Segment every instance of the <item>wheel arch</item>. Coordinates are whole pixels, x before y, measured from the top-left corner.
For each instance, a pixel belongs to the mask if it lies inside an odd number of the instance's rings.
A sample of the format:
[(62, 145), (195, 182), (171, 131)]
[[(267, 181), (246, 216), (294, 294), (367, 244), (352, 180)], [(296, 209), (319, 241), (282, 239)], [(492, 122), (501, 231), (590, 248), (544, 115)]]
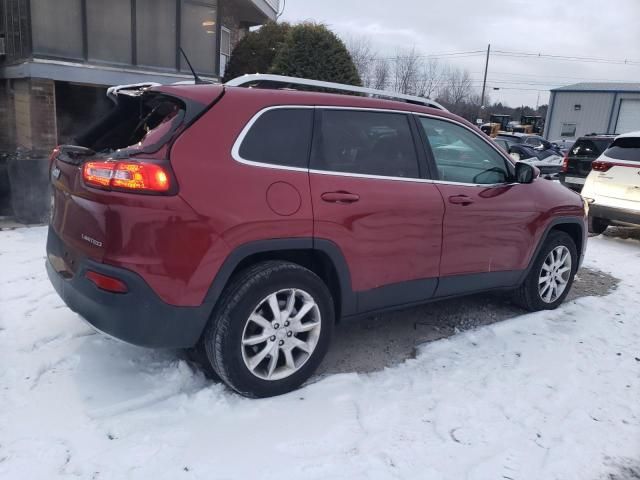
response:
[(547, 226), (538, 243), (520, 280), (520, 284), (526, 278), (534, 263), (539, 254), (540, 250), (552, 231), (561, 231), (568, 234), (572, 239), (576, 246), (577, 254), (579, 261), (579, 266), (582, 262), (586, 247), (586, 228), (585, 221), (577, 217), (559, 217), (552, 220)]
[(329, 240), (308, 238), (287, 238), (263, 240), (248, 243), (235, 248), (227, 258), (216, 275), (205, 298), (211, 312), (215, 307), (219, 297), (231, 278), (237, 273), (259, 262), (270, 260), (279, 260), (292, 262), (309, 269), (323, 280), (332, 294), (336, 311), (336, 320), (342, 316), (353, 315), (356, 311), (356, 297), (351, 287), (350, 273), (344, 256), (338, 246)]

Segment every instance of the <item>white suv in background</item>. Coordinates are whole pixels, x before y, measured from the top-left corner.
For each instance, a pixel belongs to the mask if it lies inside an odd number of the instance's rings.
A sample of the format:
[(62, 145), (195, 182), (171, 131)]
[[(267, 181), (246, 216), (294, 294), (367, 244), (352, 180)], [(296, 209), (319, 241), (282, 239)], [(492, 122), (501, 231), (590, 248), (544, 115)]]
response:
[(589, 202), (589, 229), (591, 233), (601, 234), (610, 224), (640, 226), (640, 131), (619, 135), (600, 157), (592, 163), (592, 169), (587, 178), (581, 195)]

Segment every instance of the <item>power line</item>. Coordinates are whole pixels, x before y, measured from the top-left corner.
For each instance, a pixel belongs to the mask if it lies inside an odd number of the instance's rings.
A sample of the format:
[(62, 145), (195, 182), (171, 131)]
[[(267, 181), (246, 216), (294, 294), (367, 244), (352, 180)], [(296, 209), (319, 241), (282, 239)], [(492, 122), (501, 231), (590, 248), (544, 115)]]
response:
[[(626, 59), (612, 59), (588, 56), (581, 56), (559, 55), (530, 52), (525, 52), (502, 50), (491, 50), (493, 55), (501, 57), (528, 58), (534, 58), (550, 60), (606, 64), (619, 65), (640, 66), (640, 60)], [(463, 51), (443, 52), (427, 54), (418, 54), (412, 56), (416, 58), (463, 58), (481, 56), (486, 54), (486, 50), (472, 50), (470, 51)], [(393, 56), (372, 56), (373, 59), (381, 59), (392, 60), (403, 57), (403, 53)]]
[[(452, 58), (454, 57), (459, 58), (472, 57), (486, 54), (485, 50), (476, 50), (474, 51), (448, 52), (429, 54), (420, 54), (412, 55), (412, 57), (419, 58)], [(394, 60), (398, 58), (401, 58), (408, 55), (400, 53), (400, 54), (393, 56), (373, 56), (370, 58), (379, 59)]]
[(594, 57), (585, 57), (573, 56), (555, 55), (538, 53), (524, 52), (516, 52), (501, 50), (495, 50), (494, 54), (498, 56), (524, 58), (536, 58), (552, 60), (569, 61), (575, 62), (608, 64), (625, 65), (640, 66), (640, 61), (627, 59), (621, 60), (610, 59)]
[[(573, 80), (574, 81), (604, 82), (623, 82), (626, 80), (615, 79), (595, 78), (568, 76), (549, 74), (538, 74), (522, 73), (518, 73), (499, 71), (494, 71), (493, 73), (510, 76), (521, 77), (553, 78)], [(471, 74), (478, 74), (482, 76), (483, 72), (477, 71), (472, 71)]]

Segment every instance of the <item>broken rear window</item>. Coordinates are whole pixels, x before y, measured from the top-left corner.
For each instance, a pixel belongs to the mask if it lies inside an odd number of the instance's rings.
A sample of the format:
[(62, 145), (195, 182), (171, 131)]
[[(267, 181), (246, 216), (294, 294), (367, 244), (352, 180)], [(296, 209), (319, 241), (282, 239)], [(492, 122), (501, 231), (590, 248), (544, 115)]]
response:
[(185, 118), (186, 106), (180, 99), (167, 95), (148, 92), (141, 95), (128, 95), (122, 94), (115, 96), (117, 103), (111, 111), (85, 132), (77, 136), (74, 143), (99, 153), (114, 156), (123, 156), (141, 153), (152, 153), (156, 152), (174, 138), (183, 125)]

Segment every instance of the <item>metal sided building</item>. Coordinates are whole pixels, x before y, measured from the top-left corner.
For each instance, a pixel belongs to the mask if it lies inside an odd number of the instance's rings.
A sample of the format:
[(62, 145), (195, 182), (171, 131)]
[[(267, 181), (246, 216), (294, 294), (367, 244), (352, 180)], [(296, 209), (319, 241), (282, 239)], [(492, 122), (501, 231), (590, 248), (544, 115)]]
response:
[(614, 134), (640, 130), (640, 83), (580, 83), (552, 89), (546, 121), (544, 137), (552, 141), (563, 139), (575, 139), (589, 133)]

